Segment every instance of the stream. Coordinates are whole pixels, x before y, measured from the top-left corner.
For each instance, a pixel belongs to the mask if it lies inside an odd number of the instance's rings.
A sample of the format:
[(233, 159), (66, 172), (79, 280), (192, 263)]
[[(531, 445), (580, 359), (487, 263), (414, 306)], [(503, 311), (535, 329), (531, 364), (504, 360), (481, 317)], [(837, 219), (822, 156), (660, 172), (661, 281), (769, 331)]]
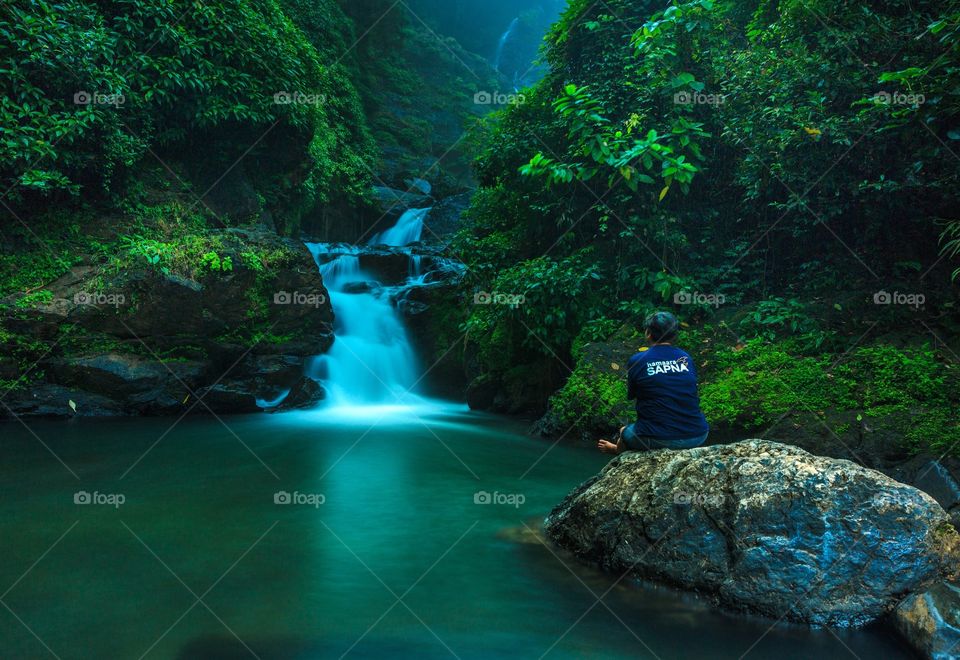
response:
[[(539, 544), (524, 542), (527, 525), (534, 526), (567, 492), (602, 468), (607, 458), (589, 449), (528, 437), (519, 421), (469, 411), (464, 404), (432, 400), (417, 393), (422, 370), (396, 305), (398, 291), (430, 283), (418, 255), (410, 251), (403, 282), (382, 286), (364, 266), (364, 247), (313, 243), (309, 245), (325, 278), (337, 317), (333, 350), (310, 361), (307, 372), (325, 386), (328, 398), (314, 409), (267, 415), (32, 422), (29, 429), (11, 422), (3, 426), (0, 534), (2, 539), (0, 636), (6, 657), (218, 659), (248, 657), (300, 660), (343, 657), (489, 658), (494, 657), (715, 658), (910, 657), (898, 640), (881, 628), (852, 631), (817, 630), (725, 613), (690, 595), (601, 573)], [(371, 240), (372, 246), (403, 247), (419, 241), (428, 209), (405, 213), (396, 226)]]

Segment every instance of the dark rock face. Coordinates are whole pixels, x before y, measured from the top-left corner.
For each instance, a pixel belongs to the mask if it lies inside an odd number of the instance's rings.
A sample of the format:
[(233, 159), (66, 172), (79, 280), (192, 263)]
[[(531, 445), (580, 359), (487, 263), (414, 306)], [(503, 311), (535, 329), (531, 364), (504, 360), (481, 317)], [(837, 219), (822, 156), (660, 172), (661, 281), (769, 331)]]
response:
[(466, 379), (460, 360), (460, 353), (463, 349), (457, 325), (451, 326), (457, 330), (451, 332), (450, 317), (456, 315), (460, 292), (460, 285), (466, 270), (461, 262), (445, 257), (435, 252), (421, 258), (420, 269), (422, 275), (409, 283), (394, 290), (393, 298), (407, 326), (409, 336), (429, 375), (430, 394), (437, 397), (463, 399)]
[[(203, 388), (197, 393), (203, 404), (215, 412), (230, 414), (235, 414), (255, 412), (260, 409), (257, 403), (257, 396), (243, 383), (232, 383), (217, 383), (211, 386)], [(202, 408), (197, 412), (203, 412)]]
[(881, 470), (898, 480), (916, 487), (930, 495), (947, 511), (955, 528), (960, 529), (960, 484), (957, 480), (957, 475), (960, 475), (960, 461), (952, 457), (941, 457), (937, 459), (924, 455), (918, 455), (908, 461), (888, 469)]
[[(313, 257), (302, 243), (278, 237), (274, 232), (230, 229), (219, 233), (226, 247), (221, 257), (231, 257), (232, 269), (187, 279), (144, 266), (133, 268), (103, 285), (95, 269), (77, 269), (49, 287), (56, 297), (51, 304), (32, 311), (0, 306), (0, 322), (9, 330), (47, 341), (54, 347), (37, 364), (38, 379), (8, 395), (0, 416), (134, 415), (251, 412), (260, 410), (257, 399), (271, 400), (287, 390), (291, 405), (305, 405), (322, 397), (322, 388), (312, 381), (305, 383), (303, 368), (304, 358), (325, 352), (333, 342), (333, 311)], [(72, 346), (56, 340), (65, 327), (80, 337)], [(264, 255), (260, 263), (251, 263), (251, 255)]]
[(381, 246), (366, 248), (360, 253), (360, 266), (363, 271), (372, 275), (381, 283), (391, 285), (404, 283), (410, 275), (410, 258), (412, 253), (410, 248), (394, 248)]
[(925, 593), (911, 595), (901, 603), (892, 616), (892, 621), (895, 627), (923, 657), (932, 660), (950, 660), (960, 656), (960, 587), (953, 583), (943, 582), (935, 586)]
[(309, 408), (321, 401), (326, 397), (326, 393), (323, 387), (313, 379), (303, 376), (295, 385), (280, 405), (280, 409), (286, 410), (290, 409)]
[(195, 362), (187, 363), (174, 363), (169, 365), (135, 356), (115, 353), (106, 353), (92, 357), (72, 358), (61, 358), (50, 361), (49, 366), (53, 378), (61, 384), (68, 386), (83, 386), (92, 391), (125, 395), (148, 393), (167, 383), (172, 377), (195, 383), (201, 374), (203, 365)]
[(460, 227), (461, 217), (470, 204), (471, 193), (462, 193), (439, 200), (432, 209), (426, 221), (425, 237), (429, 240), (445, 243), (449, 241)]
[(835, 626), (859, 626), (893, 610), (906, 594), (921, 591), (954, 570), (957, 535), (943, 509), (929, 496), (879, 473), (845, 461), (814, 456), (800, 449), (763, 440), (751, 440), (678, 452), (665, 450), (620, 455), (596, 476), (573, 491), (548, 517), (545, 526), (549, 539), (583, 558), (618, 572), (627, 571), (712, 595), (728, 607), (808, 623)]
[[(771, 427), (767, 433), (768, 437), (784, 443), (800, 447), (812, 453), (850, 460), (891, 475), (890, 469), (910, 459), (911, 453), (903, 441), (902, 435), (882, 424), (880, 428), (866, 430), (861, 422), (857, 421), (858, 410), (828, 410), (824, 420), (807, 411), (784, 419)], [(844, 427), (851, 429), (846, 433), (839, 435), (833, 429)], [(892, 475), (900, 480), (907, 481), (898, 475)]]
[[(25, 392), (11, 392), (4, 400), (0, 412), (0, 418), (12, 415), (30, 417), (66, 417), (70, 416), (93, 417), (108, 417), (123, 416), (124, 410), (120, 403), (110, 398), (79, 390), (46, 383), (42, 383)], [(72, 400), (76, 410), (69, 404)]]
[(562, 383), (564, 374), (545, 357), (539, 364), (518, 366), (496, 374), (485, 373), (477, 375), (479, 369), (467, 355), (467, 371), (470, 378), (467, 388), (467, 402), (471, 409), (526, 417), (541, 418), (533, 425), (532, 432), (542, 435), (551, 435), (555, 437), (568, 437), (567, 428), (546, 416), (545, 403)]
[(399, 216), (402, 212), (412, 208), (423, 208), (431, 205), (432, 199), (429, 194), (412, 185), (408, 190), (395, 189), (384, 186), (374, 186), (372, 190), (374, 196), (384, 213), (393, 213)]
[(485, 378), (481, 376), (473, 380), (468, 386), (466, 392), (466, 398), (468, 406), (473, 410), (488, 410), (493, 408), (498, 393), (500, 389), (498, 384), (494, 379)]
[(379, 282), (373, 281), (368, 281), (364, 282), (354, 282), (344, 285), (342, 289), (344, 293), (358, 294), (367, 293), (373, 293), (382, 288), (382, 286)]
[[(172, 413), (179, 409), (187, 395), (202, 381), (206, 365), (197, 361), (181, 361), (168, 363), (138, 356), (112, 352), (88, 357), (56, 358), (48, 362), (48, 378), (54, 383), (114, 401), (118, 408), (142, 414), (161, 414)], [(85, 411), (89, 406), (82, 403), (78, 405), (78, 412)]]

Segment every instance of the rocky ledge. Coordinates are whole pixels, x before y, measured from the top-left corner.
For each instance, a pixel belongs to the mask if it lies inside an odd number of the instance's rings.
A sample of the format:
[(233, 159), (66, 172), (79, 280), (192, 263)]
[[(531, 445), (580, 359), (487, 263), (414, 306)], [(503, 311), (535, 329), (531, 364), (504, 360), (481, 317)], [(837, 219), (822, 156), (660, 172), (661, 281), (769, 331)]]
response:
[(333, 311), (313, 257), (302, 243), (280, 237), (269, 231), (231, 229), (211, 232), (223, 249), (190, 275), (167, 271), (140, 260), (118, 273), (106, 272), (95, 263), (79, 266), (45, 288), (45, 303), (26, 306), (14, 297), (0, 301), (0, 342), (5, 349), (0, 360), (0, 379), (14, 384), (4, 388), (0, 416), (94, 416), (205, 413), (235, 413), (312, 404), (323, 396), (322, 387), (304, 375), (304, 359), (326, 351), (333, 341)]
[(757, 439), (690, 450), (628, 453), (615, 458), (601, 473), (578, 487), (547, 517), (545, 528), (548, 539), (583, 559), (619, 573), (628, 572), (706, 594), (725, 606), (785, 620), (832, 626), (860, 626), (891, 612), (910, 594), (921, 592), (956, 571), (957, 534), (943, 509), (927, 494), (849, 461), (819, 457), (791, 446)]

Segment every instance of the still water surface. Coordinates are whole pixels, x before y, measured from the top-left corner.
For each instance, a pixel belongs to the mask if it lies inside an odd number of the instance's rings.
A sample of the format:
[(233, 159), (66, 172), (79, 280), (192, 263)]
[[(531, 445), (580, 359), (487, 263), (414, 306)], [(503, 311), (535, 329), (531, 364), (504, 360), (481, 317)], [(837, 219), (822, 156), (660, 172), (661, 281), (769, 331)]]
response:
[[(313, 411), (214, 419), (30, 422), (31, 433), (18, 423), (1, 424), (0, 569), (0, 658), (265, 658), (302, 659), (351, 657), (484, 658), (500, 657), (713, 658), (909, 657), (899, 642), (881, 631), (815, 631), (717, 612), (693, 598), (664, 589), (638, 586), (560, 558), (541, 546), (521, 543), (502, 533), (546, 514), (569, 490), (601, 468), (606, 459), (590, 450), (531, 439), (513, 421), (471, 413), (452, 404), (408, 411), (384, 408)], [(78, 491), (111, 503), (74, 504)], [(480, 492), (497, 493), (501, 503), (475, 503)], [(274, 503), (286, 493), (303, 503)]]

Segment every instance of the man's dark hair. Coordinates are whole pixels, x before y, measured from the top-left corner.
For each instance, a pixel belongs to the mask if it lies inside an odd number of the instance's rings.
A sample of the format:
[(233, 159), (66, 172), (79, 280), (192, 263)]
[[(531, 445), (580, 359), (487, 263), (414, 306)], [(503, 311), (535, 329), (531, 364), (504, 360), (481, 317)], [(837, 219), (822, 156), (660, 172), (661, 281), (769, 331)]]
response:
[(672, 313), (663, 311), (658, 311), (649, 315), (646, 319), (644, 325), (644, 330), (651, 336), (653, 343), (672, 342), (676, 340), (679, 329), (679, 321)]

